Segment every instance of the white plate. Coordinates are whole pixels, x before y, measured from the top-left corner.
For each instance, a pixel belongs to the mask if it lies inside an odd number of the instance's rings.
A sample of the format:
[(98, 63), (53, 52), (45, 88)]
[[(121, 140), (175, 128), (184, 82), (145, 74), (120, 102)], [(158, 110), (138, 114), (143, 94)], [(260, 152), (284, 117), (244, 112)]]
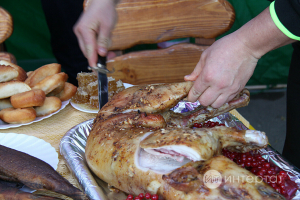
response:
[(84, 104), (80, 104), (74, 103), (71, 99), (70, 103), (74, 108), (80, 111), (88, 113), (98, 113), (99, 109), (94, 109), (87, 107), (89, 106)]
[[(90, 108), (87, 106), (83, 104), (74, 103), (71, 99), (70, 103), (74, 108), (80, 111), (88, 113), (98, 113), (99, 109), (94, 109)], [(125, 88), (125, 89), (129, 87), (134, 86), (132, 84), (124, 83), (123, 84)]]
[[(50, 165), (56, 170), (58, 165), (59, 160), (58, 159), (58, 154), (55, 149), (55, 148), (50, 145), (50, 143), (46, 142), (43, 140), (33, 136), (29, 136), (24, 134), (8, 133), (0, 133), (0, 144), (7, 147), (26, 153), (39, 159), (44, 161)], [(22, 190), (27, 192), (31, 192), (36, 191), (26, 187), (23, 187)]]
[(5, 129), (19, 127), (24, 125), (28, 125), (34, 123), (34, 122), (38, 122), (44, 119), (48, 118), (57, 113), (63, 109), (67, 106), (70, 100), (66, 100), (68, 101), (63, 101), (62, 104), (61, 108), (57, 111), (51, 114), (46, 116), (38, 117), (34, 120), (30, 122), (21, 124), (10, 124), (6, 123), (1, 120), (0, 121), (0, 129)]

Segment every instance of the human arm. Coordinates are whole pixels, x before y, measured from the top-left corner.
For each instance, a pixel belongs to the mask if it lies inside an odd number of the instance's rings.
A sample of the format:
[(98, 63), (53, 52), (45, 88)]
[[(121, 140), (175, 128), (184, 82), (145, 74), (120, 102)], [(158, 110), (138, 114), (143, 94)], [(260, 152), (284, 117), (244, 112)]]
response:
[(77, 22), (74, 27), (74, 32), (77, 37), (80, 48), (84, 55), (88, 60), (90, 66), (95, 68), (98, 57), (98, 54), (102, 56), (107, 56), (107, 49), (109, 48), (111, 41), (110, 43), (111, 32), (115, 25), (117, 21), (117, 13), (115, 8), (118, 1), (116, 0), (92, 0), (88, 7), (82, 14)]
[(202, 105), (206, 106), (209, 105), (216, 108), (220, 106), (234, 98), (234, 96), (242, 90), (252, 75), (257, 63), (258, 59), (266, 53), (281, 46), (294, 42), (295, 40), (289, 38), (276, 26), (271, 17), (269, 7), (260, 14), (236, 31), (224, 37), (217, 41), (203, 53), (198, 64), (190, 75), (185, 77), (185, 80), (195, 81), (195, 83), (189, 94), (188, 99), (190, 101), (194, 101), (198, 99)]

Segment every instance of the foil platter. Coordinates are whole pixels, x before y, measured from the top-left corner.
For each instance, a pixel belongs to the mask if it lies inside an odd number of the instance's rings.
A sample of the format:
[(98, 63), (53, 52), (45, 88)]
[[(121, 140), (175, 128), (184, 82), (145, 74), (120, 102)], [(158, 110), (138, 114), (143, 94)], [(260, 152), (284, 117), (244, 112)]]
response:
[[(85, 157), (85, 149), (87, 138), (92, 127), (93, 123), (93, 119), (89, 120), (81, 123), (70, 129), (64, 136), (61, 140), (60, 145), (60, 152), (66, 161), (68, 167), (75, 177), (83, 190), (86, 193), (90, 200), (115, 200), (126, 199), (127, 195), (121, 192), (117, 192), (109, 188), (108, 184), (96, 177), (89, 169), (86, 162)], [(293, 165), (289, 162), (279, 153), (274, 149), (270, 145), (267, 148), (259, 150), (259, 152), (263, 158), (274, 164), (287, 172), (291, 180), (297, 184), (298, 188), (295, 195), (292, 199), (295, 200), (300, 200), (300, 170)], [(235, 127), (239, 129), (248, 129), (245, 125), (234, 116), (230, 113), (226, 113), (214, 118), (209, 121), (212, 121), (222, 123), (229, 127)], [(175, 107), (173, 108), (174, 112), (185, 112), (191, 110), (198, 105), (194, 104), (180, 103)]]

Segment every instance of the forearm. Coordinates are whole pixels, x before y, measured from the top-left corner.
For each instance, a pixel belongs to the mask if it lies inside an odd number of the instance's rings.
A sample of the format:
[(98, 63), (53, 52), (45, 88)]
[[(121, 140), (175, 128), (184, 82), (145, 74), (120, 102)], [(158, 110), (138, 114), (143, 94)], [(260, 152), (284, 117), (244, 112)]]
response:
[(271, 17), (270, 12), (268, 7), (261, 13), (246, 24), (234, 33), (236, 35), (237, 39), (241, 41), (248, 49), (251, 54), (258, 59), (268, 52), (272, 50), (291, 43), (295, 41), (287, 36), (276, 26)]

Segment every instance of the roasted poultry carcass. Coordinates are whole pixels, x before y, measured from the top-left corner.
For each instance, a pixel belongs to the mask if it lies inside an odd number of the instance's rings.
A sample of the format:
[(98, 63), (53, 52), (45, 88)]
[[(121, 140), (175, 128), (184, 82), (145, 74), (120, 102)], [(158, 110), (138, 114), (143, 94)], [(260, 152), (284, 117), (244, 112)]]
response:
[[(214, 199), (218, 193), (220, 199), (234, 199), (228, 193), (215, 191), (216, 189), (203, 188), (202, 184), (186, 184), (184, 191), (174, 185), (170, 179), (171, 175), (180, 169), (191, 166), (200, 174), (199, 170), (205, 161), (212, 159), (219, 154), (224, 147), (239, 152), (245, 152), (266, 147), (268, 141), (265, 133), (259, 131), (247, 130), (240, 131), (234, 128), (223, 127), (192, 129), (192, 125), (196, 122), (201, 122), (235, 108), (248, 105), (249, 99), (249, 92), (245, 89), (233, 100), (218, 109), (210, 107), (199, 107), (194, 111), (183, 114), (175, 113), (169, 109), (186, 97), (193, 83), (189, 82), (171, 84), (157, 84), (131, 87), (115, 95), (99, 112), (95, 120), (86, 145), (86, 160), (91, 170), (100, 178), (109, 184), (127, 193), (133, 194), (146, 193), (159, 194), (161, 198), (176, 200), (177, 199)], [(225, 183), (224, 188), (229, 187), (231, 193), (232, 187), (237, 194), (243, 193), (250, 199), (265, 199), (267, 195), (271, 200), (276, 192), (265, 184), (261, 183), (269, 191), (261, 195), (259, 187), (246, 186), (242, 187)], [(231, 163), (236, 169), (236, 175), (245, 173), (240, 167)], [(226, 170), (228, 164), (224, 164), (222, 169)], [(178, 176), (184, 178), (183, 174)]]

